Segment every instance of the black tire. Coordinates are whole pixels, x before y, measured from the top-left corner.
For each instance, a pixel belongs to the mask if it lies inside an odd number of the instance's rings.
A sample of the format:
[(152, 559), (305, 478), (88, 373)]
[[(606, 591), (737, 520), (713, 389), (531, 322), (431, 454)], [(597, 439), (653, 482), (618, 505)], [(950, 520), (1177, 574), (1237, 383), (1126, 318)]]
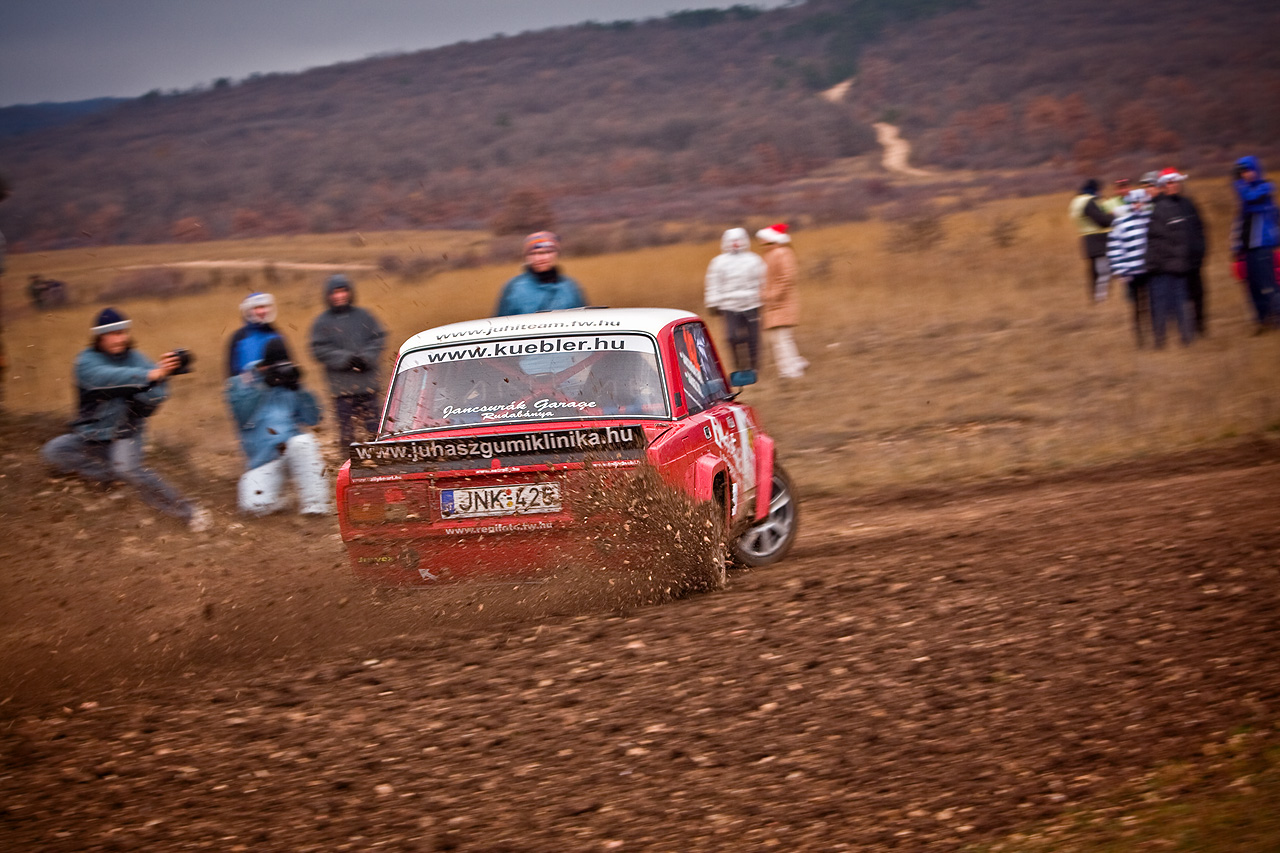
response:
[(730, 544), (734, 562), (747, 567), (763, 567), (775, 564), (784, 558), (792, 545), (798, 530), (798, 501), (792, 480), (780, 464), (775, 461), (772, 478), (772, 488), (768, 514), (761, 520), (754, 523)]

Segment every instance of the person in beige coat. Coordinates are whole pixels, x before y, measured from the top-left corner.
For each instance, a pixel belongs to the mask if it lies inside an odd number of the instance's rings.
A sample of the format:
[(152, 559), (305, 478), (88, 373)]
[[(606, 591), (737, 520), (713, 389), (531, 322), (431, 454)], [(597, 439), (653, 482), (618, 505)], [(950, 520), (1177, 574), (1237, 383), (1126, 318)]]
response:
[(755, 236), (762, 243), (766, 269), (765, 279), (761, 294), (763, 304), (761, 322), (779, 373), (784, 379), (796, 379), (802, 377), (809, 363), (799, 353), (794, 340), (793, 327), (798, 323), (799, 307), (795, 284), (798, 266), (794, 251), (790, 246), (791, 238), (786, 224), (778, 223), (758, 231)]

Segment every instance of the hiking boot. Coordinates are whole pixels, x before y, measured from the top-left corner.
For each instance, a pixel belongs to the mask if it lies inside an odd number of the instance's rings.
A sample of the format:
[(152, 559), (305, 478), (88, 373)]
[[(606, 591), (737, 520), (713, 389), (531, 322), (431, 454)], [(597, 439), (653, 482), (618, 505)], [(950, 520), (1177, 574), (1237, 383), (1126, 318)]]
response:
[(212, 526), (213, 519), (211, 514), (207, 509), (200, 507), (196, 507), (193, 511), (188, 521), (188, 526), (191, 532), (200, 533), (208, 531)]

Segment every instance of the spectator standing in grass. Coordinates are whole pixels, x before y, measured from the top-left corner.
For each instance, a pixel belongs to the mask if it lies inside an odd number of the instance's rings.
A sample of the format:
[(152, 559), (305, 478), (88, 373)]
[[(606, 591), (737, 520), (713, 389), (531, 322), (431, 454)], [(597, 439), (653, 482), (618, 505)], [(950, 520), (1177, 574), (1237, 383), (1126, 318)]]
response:
[(770, 343), (776, 367), (783, 379), (797, 379), (803, 376), (808, 363), (799, 353), (792, 332), (798, 322), (799, 308), (796, 284), (798, 266), (786, 223), (778, 223), (758, 231), (755, 236), (763, 243), (766, 272), (762, 292), (762, 326)]
[(271, 293), (256, 292), (248, 295), (239, 306), (244, 323), (233, 335), (228, 345), (228, 376), (235, 376), (243, 372), (249, 364), (261, 360), (268, 342), (282, 337), (273, 325), (277, 315), (276, 302)]
[(1240, 203), (1240, 209), (1233, 227), (1233, 252), (1236, 259), (1243, 262), (1245, 277), (1255, 312), (1258, 333), (1280, 326), (1280, 296), (1277, 292), (1275, 253), (1280, 241), (1280, 218), (1274, 198), (1272, 184), (1264, 179), (1260, 163), (1256, 157), (1246, 156), (1239, 159), (1235, 166), (1234, 188)]
[(1172, 174), (1159, 178), (1157, 185), (1162, 192), (1155, 197), (1148, 225), (1146, 260), (1147, 269), (1151, 276), (1149, 288), (1153, 329), (1153, 346), (1161, 350), (1165, 345), (1167, 326), (1170, 320), (1176, 321), (1183, 346), (1189, 345), (1194, 338), (1194, 328), (1187, 296), (1187, 276), (1190, 269), (1192, 256), (1192, 226), (1184, 210), (1175, 198), (1163, 193), (1163, 189), (1173, 178)]
[(1088, 297), (1094, 302), (1100, 302), (1106, 299), (1110, 276), (1106, 258), (1108, 233), (1114, 217), (1103, 208), (1098, 198), (1099, 184), (1096, 179), (1089, 179), (1082, 186), (1079, 192), (1071, 201), (1069, 207), (1070, 218), (1081, 235), (1083, 253), (1087, 263)]
[(334, 413), (339, 433), (339, 451), (346, 456), (359, 428), (365, 437), (376, 436), (380, 411), (378, 396), (380, 390), (378, 364), (385, 345), (386, 331), (371, 313), (355, 305), (355, 288), (347, 276), (339, 274), (330, 277), (325, 284), (324, 296), (327, 307), (312, 324), (310, 335), (311, 354), (323, 365), (334, 402)]
[(586, 301), (577, 282), (561, 273), (559, 266), (560, 241), (555, 233), (548, 231), (540, 231), (528, 235), (524, 241), (524, 269), (505, 284), (493, 316), (506, 316), (585, 307)]
[(1205, 292), (1202, 270), (1207, 244), (1204, 223), (1197, 206), (1192, 199), (1182, 194), (1182, 186), (1187, 176), (1167, 167), (1160, 174), (1160, 190), (1162, 195), (1172, 200), (1181, 210), (1186, 220), (1190, 244), (1189, 249), (1187, 280), (1187, 290), (1192, 321), (1197, 335), (1203, 338), (1207, 333), (1207, 322)]
[(71, 424), (72, 431), (48, 441), (41, 450), (43, 459), (56, 470), (103, 482), (122, 480), (135, 487), (146, 504), (168, 515), (184, 520), (195, 533), (207, 530), (211, 522), (209, 513), (181, 496), (156, 473), (143, 466), (145, 422), (168, 397), (167, 381), (183, 364), (177, 352), (165, 353), (156, 365), (134, 348), (130, 332), (131, 321), (111, 307), (98, 313), (92, 332), (94, 342), (77, 356), (73, 372), (77, 391), (77, 417)]
[(709, 264), (705, 278), (705, 304), (710, 311), (723, 316), (736, 370), (757, 370), (760, 329), (761, 288), (766, 274), (766, 263), (760, 256), (750, 250), (750, 237), (744, 228), (732, 228), (723, 233), (720, 253)]
[(1146, 332), (1150, 324), (1149, 277), (1146, 266), (1147, 233), (1151, 210), (1149, 196), (1145, 189), (1135, 189), (1126, 194), (1124, 204), (1116, 209), (1115, 217), (1108, 241), (1108, 263), (1113, 276), (1127, 279), (1127, 296), (1133, 304), (1133, 326), (1137, 347), (1145, 347)]
[(324, 474), (324, 463), (316, 438), (306, 428), (319, 423), (320, 411), (314, 396), (300, 385), (301, 371), (291, 360), (283, 339), (277, 336), (267, 341), (262, 355), (226, 381), (225, 393), (236, 420), (241, 444), (247, 459), (247, 469), (238, 484), (238, 505), (242, 512), (261, 516), (283, 509), (288, 500), (284, 487), (287, 479), (291, 479), (298, 494), (298, 511), (305, 515), (324, 515), (330, 511), (328, 486)]

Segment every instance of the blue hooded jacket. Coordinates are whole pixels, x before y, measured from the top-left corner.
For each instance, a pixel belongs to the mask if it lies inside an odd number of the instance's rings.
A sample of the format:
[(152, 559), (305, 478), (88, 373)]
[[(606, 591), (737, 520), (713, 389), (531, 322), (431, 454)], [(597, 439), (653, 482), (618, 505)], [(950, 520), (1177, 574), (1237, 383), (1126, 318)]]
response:
[(1262, 168), (1257, 158), (1252, 156), (1240, 157), (1236, 164), (1237, 172), (1247, 169), (1255, 172), (1254, 180), (1247, 181), (1241, 177), (1235, 181), (1234, 188), (1242, 206), (1233, 230), (1233, 249), (1238, 254), (1249, 249), (1264, 248), (1273, 248), (1280, 245), (1280, 213), (1274, 200), (1272, 184), (1264, 179)]
[(267, 386), (258, 370), (253, 369), (255, 363), (244, 374), (230, 377), (225, 384), (225, 394), (238, 426), (240, 440), (247, 459), (247, 471), (279, 458), (288, 440), (302, 433), (303, 427), (318, 424), (320, 417), (319, 407), (313, 395), (303, 388), (291, 389), (280, 386)]

